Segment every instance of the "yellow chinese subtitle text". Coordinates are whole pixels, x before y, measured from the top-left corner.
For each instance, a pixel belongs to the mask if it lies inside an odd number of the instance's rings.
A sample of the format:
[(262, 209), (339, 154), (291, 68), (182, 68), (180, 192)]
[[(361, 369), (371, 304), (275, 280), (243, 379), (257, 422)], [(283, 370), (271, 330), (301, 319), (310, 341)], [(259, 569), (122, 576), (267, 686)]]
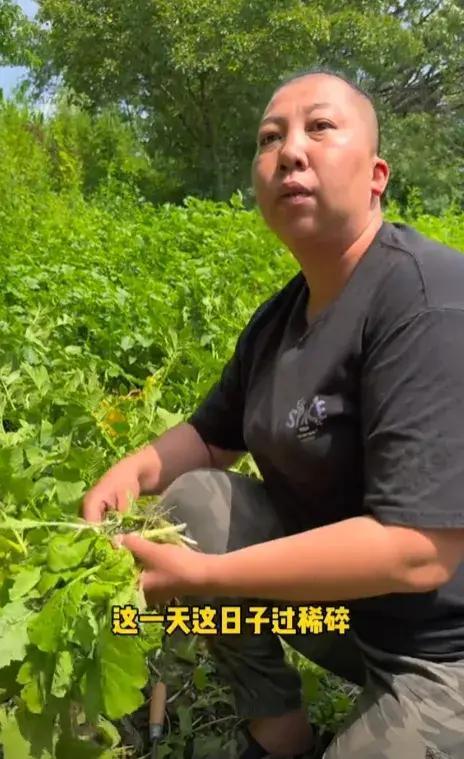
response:
[(158, 623), (164, 626), (166, 634), (170, 635), (176, 631), (181, 631), (185, 634), (213, 635), (220, 634), (240, 634), (246, 631), (258, 635), (267, 630), (280, 635), (312, 634), (317, 635), (327, 631), (343, 634), (350, 628), (349, 609), (343, 606), (289, 606), (285, 607), (249, 606), (246, 610), (241, 606), (186, 606), (176, 605), (166, 607), (163, 613), (140, 613), (134, 605), (112, 606), (112, 632), (116, 635), (139, 635), (140, 625), (147, 623)]

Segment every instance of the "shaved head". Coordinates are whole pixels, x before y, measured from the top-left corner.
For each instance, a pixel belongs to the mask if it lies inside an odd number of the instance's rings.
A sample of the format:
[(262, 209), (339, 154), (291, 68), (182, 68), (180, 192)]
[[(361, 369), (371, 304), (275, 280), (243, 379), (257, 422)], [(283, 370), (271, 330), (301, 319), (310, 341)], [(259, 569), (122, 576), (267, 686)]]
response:
[(274, 91), (272, 97), (287, 84), (298, 79), (317, 76), (319, 77), (334, 78), (342, 81), (348, 90), (348, 96), (358, 110), (365, 125), (371, 151), (372, 155), (379, 154), (381, 146), (381, 138), (379, 122), (374, 103), (371, 97), (357, 85), (342, 74), (328, 69), (316, 68), (314, 69), (308, 69), (290, 76), (282, 81)]

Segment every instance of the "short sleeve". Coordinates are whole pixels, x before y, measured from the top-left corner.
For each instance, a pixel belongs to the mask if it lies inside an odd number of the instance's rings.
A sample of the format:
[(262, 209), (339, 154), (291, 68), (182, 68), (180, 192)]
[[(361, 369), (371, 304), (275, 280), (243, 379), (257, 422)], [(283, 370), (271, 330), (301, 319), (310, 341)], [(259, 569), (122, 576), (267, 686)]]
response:
[(233, 355), (225, 365), (219, 379), (212, 387), (207, 395), (191, 416), (186, 421), (194, 427), (202, 439), (206, 442), (227, 450), (245, 451), (246, 447), (243, 437), (243, 419), (245, 396), (245, 392), (243, 372), (243, 334), (238, 341)]
[(257, 308), (238, 337), (233, 354), (223, 368), (219, 380), (213, 385), (205, 398), (190, 417), (186, 421), (194, 427), (203, 440), (225, 450), (248, 451), (244, 438), (243, 429), (244, 412), (246, 397), (247, 379), (253, 356), (253, 348), (261, 327), (265, 323), (272, 308), (273, 298)]
[(464, 310), (450, 308), (422, 311), (383, 335), (377, 329), (377, 334), (366, 341), (361, 382), (362, 433), (364, 449), (364, 505), (380, 522), (427, 528), (464, 527)]

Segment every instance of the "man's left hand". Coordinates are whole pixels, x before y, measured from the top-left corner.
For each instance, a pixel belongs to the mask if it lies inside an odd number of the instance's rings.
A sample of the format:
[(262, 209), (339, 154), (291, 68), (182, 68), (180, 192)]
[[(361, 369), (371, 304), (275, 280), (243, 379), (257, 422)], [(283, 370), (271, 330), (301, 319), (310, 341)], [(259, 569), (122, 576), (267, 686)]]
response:
[(176, 597), (192, 594), (201, 593), (206, 577), (206, 565), (207, 555), (189, 547), (170, 544), (157, 544), (145, 539), (135, 533), (118, 536), (117, 543), (127, 548), (142, 565), (141, 583), (148, 605), (153, 605), (166, 602)]

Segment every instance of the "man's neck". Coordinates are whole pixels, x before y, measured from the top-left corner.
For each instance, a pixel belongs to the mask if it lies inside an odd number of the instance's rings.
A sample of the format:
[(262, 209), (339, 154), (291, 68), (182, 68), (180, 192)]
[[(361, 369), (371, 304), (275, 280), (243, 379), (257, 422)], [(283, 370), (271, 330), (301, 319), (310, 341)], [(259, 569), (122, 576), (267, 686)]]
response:
[(351, 241), (338, 240), (331, 243), (321, 243), (314, 251), (293, 251), (300, 263), (302, 272), (308, 284), (310, 295), (307, 311), (308, 320), (312, 319), (331, 304), (343, 289), (357, 264), (367, 250), (383, 223), (383, 216), (379, 214), (370, 220), (361, 232)]

